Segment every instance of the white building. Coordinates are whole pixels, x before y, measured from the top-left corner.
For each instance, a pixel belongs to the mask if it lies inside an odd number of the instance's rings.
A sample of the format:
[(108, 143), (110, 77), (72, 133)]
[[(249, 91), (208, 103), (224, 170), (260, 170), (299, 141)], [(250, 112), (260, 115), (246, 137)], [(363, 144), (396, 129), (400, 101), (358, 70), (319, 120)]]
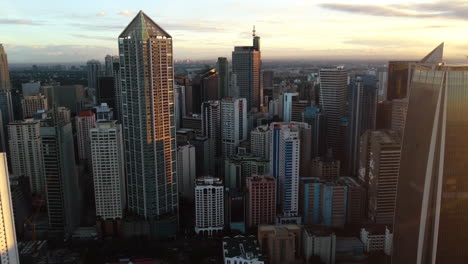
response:
[(284, 93), (283, 96), (283, 114), (282, 112), (284, 122), (289, 122), (291, 121), (292, 113), (292, 105), (293, 97), (300, 95), (297, 93)]
[(360, 239), (364, 246), (364, 250), (367, 252), (384, 251), (386, 255), (391, 255), (392, 249), (393, 238), (393, 234), (387, 226), (375, 226), (373, 227), (361, 228), (360, 235)]
[(224, 226), (224, 189), (223, 182), (218, 178), (207, 176), (196, 179), (195, 194), (195, 212), (196, 216), (195, 231), (198, 235), (201, 232), (206, 235), (211, 236), (215, 233), (223, 230)]
[(241, 141), (247, 140), (248, 125), (247, 127), (247, 100), (244, 98), (226, 98), (221, 101), (221, 119), (222, 153), (224, 158), (228, 158), (235, 154), (236, 154), (236, 149)]
[(250, 142), (251, 152), (254, 156), (259, 157), (263, 159), (269, 159), (270, 157), (270, 153), (269, 155), (270, 148), (268, 140), (269, 132), (269, 128), (266, 124), (265, 126), (259, 126), (255, 128), (251, 131), (250, 138)]
[(126, 203), (126, 186), (124, 166), (124, 155), (121, 126), (114, 121), (103, 121), (97, 123), (95, 128), (90, 129), (90, 135), (91, 153), (95, 195), (96, 215), (104, 220), (109, 219), (122, 219)]
[(264, 264), (264, 258), (262, 254), (256, 238), (255, 236), (244, 237), (244, 236), (239, 235), (232, 238), (228, 237), (223, 237), (223, 254), (224, 264)]
[(312, 256), (319, 256), (322, 263), (329, 264), (335, 264), (336, 237), (335, 233), (331, 229), (324, 227), (318, 227), (305, 227), (303, 230), (303, 255), (307, 263)]
[(20, 263), (17, 245), (12, 202), (11, 197), (9, 178), (8, 167), (7, 162), (7, 158), (5, 153), (0, 153), (0, 224), (0, 264), (16, 264)]
[(90, 158), (90, 130), (95, 127), (96, 121), (94, 113), (89, 110), (81, 111), (78, 116), (75, 117), (77, 135), (78, 155), (80, 160), (85, 160)]
[(29, 178), (31, 192), (35, 194), (44, 194), (45, 192), (44, 176), (42, 166), (42, 158), (40, 130), (41, 129), (40, 120), (28, 120), (11, 122), (8, 126), (10, 154), (10, 157), (13, 173), (18, 176), (25, 176)]
[(39, 110), (43, 110), (47, 111), (49, 109), (48, 104), (47, 98), (43, 95), (41, 94), (37, 94), (35, 95), (31, 95), (24, 97), (21, 101), (22, 106), (23, 118), (30, 118), (35, 113)]
[(298, 125), (291, 123), (272, 123), (270, 126), (269, 142), (270, 148), (270, 173), (277, 179), (278, 185), (278, 201), (280, 202), (284, 216), (296, 216), (298, 212), (299, 169), (300, 153), (300, 133)]
[(195, 184), (196, 174), (196, 151), (195, 146), (188, 144), (186, 145), (182, 145), (177, 148), (178, 184), (178, 190), (181, 196), (193, 202), (195, 198), (194, 195)]

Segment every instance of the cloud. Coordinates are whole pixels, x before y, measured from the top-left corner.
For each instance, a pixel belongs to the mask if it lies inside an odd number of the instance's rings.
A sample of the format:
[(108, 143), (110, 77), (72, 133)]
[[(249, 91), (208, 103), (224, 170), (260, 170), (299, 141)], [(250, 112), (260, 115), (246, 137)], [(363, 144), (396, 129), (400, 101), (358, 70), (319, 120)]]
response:
[(20, 19), (0, 19), (0, 24), (20, 25), (41, 25), (42, 23), (40, 22), (28, 20)]
[(96, 36), (81, 34), (71, 34), (71, 36), (79, 38), (90, 39), (97, 40), (112, 41), (116, 41), (117, 37), (110, 37), (100, 36)]
[(223, 32), (227, 30), (223, 27), (219, 26), (216, 23), (212, 22), (189, 21), (180, 21), (178, 22), (162, 22), (160, 23), (162, 27), (166, 30), (181, 31), (187, 31), (208, 32)]
[(460, 0), (446, 0), (444, 1), (438, 0), (430, 3), (419, 3), (397, 4), (385, 6), (362, 4), (325, 3), (318, 5), (323, 8), (343, 12), (370, 15), (374, 16), (397, 17), (420, 18), (446, 18), (468, 20), (468, 2)]
[(78, 27), (82, 29), (96, 31), (102, 31), (106, 30), (107, 31), (111, 30), (118, 31), (122, 30), (126, 27), (125, 26), (123, 23), (122, 25), (116, 24), (95, 24), (77, 23), (70, 23), (69, 25), (71, 26)]
[(97, 16), (102, 17), (106, 16), (106, 13), (103, 11), (102, 11), (98, 13)]
[(122, 10), (124, 11), (121, 11), (117, 14), (128, 17), (133, 17), (134, 15), (133, 13), (127, 10)]

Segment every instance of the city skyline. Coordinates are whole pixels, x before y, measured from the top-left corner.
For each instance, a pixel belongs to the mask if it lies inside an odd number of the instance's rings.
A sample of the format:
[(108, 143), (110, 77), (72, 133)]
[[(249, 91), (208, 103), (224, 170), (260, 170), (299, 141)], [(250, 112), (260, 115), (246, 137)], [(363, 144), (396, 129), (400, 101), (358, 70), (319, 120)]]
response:
[[(229, 57), (233, 46), (249, 45), (252, 27), (256, 26), (258, 35), (262, 37), (262, 51), (264, 59), (367, 60), (412, 59), (421, 57), (425, 51), (446, 40), (446, 59), (451, 62), (464, 62), (467, 45), (458, 39), (467, 24), (466, 15), (468, 4), (460, 0), (440, 1), (417, 1), (385, 0), (375, 4), (368, 0), (355, 1), (351, 4), (343, 0), (313, 2), (302, 0), (285, 2), (261, 0), (254, 3), (221, 1), (214, 4), (192, 3), (154, 3), (146, 1), (107, 3), (65, 3), (50, 0), (47, 4), (31, 1), (21, 6), (11, 1), (3, 1), (0, 5), (1, 15), (0, 23), (4, 29), (3, 40), (10, 63), (37, 63), (84, 62), (89, 59), (101, 59), (102, 54), (117, 54), (118, 43), (116, 37), (140, 9), (156, 19), (174, 38), (174, 59), (215, 59), (219, 56)], [(176, 8), (183, 4), (184, 8)]]

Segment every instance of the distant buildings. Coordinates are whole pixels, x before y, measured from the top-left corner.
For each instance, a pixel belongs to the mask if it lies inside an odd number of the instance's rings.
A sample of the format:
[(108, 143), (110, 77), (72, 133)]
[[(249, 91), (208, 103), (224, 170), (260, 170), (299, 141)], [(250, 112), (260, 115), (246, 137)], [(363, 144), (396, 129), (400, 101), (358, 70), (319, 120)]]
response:
[(90, 143), (92, 166), (94, 185), (96, 212), (96, 216), (103, 220), (114, 220), (123, 218), (126, 205), (126, 180), (124, 166), (123, 136), (121, 126), (117, 121), (101, 121), (96, 123), (96, 127), (90, 129)]
[(270, 152), (269, 154), (270, 149), (268, 135), (269, 137), (269, 128), (266, 124), (265, 126), (258, 126), (251, 131), (250, 134), (250, 142), (251, 152), (254, 156), (259, 157), (263, 159), (269, 159), (270, 157)]
[(209, 139), (209, 156), (210, 164), (208, 174), (211, 175), (218, 175), (221, 173), (220, 168), (222, 163), (221, 160), (217, 160), (222, 156), (221, 133), (221, 106), (220, 101), (204, 101), (201, 106), (202, 118), (202, 131), (203, 135)]
[(24, 97), (21, 101), (23, 116), (23, 118), (31, 118), (35, 112), (36, 113), (39, 110), (43, 110), (47, 111), (49, 108), (47, 99), (44, 95), (40, 94), (34, 94), (36, 95), (31, 95)]
[(96, 118), (94, 114), (91, 110), (86, 110), (80, 112), (75, 118), (77, 134), (78, 155), (80, 160), (87, 160), (91, 158), (90, 151), (90, 129), (95, 127), (96, 123)]
[(327, 130), (326, 121), (327, 123), (326, 115), (323, 111), (319, 106), (310, 106), (305, 109), (303, 116), (303, 121), (311, 126), (312, 139), (311, 146), (311, 153), (312, 157), (319, 157), (325, 155), (327, 143), (326, 138), (326, 128)]
[(211, 236), (224, 229), (224, 189), (222, 181), (218, 178), (215, 178), (208, 176), (207, 176), (196, 179), (195, 194), (195, 233), (204, 235)]
[(333, 180), (340, 176), (340, 161), (333, 158), (333, 157), (330, 150), (324, 157), (317, 157), (312, 160), (311, 169), (311, 175), (315, 177), (317, 177), (324, 180)]
[(255, 175), (255, 174), (247, 178), (247, 223), (248, 227), (255, 227), (261, 224), (272, 224), (275, 222), (276, 214), (276, 192), (277, 188), (276, 183), (276, 179), (271, 176), (267, 175)]
[(258, 245), (257, 240), (255, 236), (244, 237), (240, 235), (232, 238), (228, 237), (223, 237), (223, 256), (224, 264), (232, 264), (236, 263), (243, 264), (261, 264), (265, 263), (264, 258)]
[(225, 186), (231, 188), (238, 188), (240, 189), (245, 188), (248, 176), (249, 178), (253, 174), (265, 174), (269, 173), (270, 165), (269, 160), (258, 157), (248, 153), (234, 155), (229, 159), (225, 160)]
[(109, 107), (107, 103), (101, 103), (100, 106), (97, 106), (95, 107), (96, 111), (96, 120), (99, 121), (108, 121), (115, 120), (114, 118), (114, 114), (113, 109)]
[(295, 97), (299, 95), (298, 93), (285, 93), (282, 95), (283, 101), (283, 112), (282, 116), (283, 122), (291, 122), (292, 120), (292, 113), (293, 97)]
[(230, 87), (229, 75), (230, 77), (229, 65), (228, 61), (226, 57), (219, 57), (217, 61), (216, 67), (216, 71), (219, 73), (218, 78), (218, 88), (220, 92), (219, 98), (223, 98), (230, 97), (234, 96), (230, 93), (229, 85)]
[(403, 136), (406, 122), (406, 118), (408, 110), (408, 98), (403, 98), (405, 99), (395, 99), (391, 102), (392, 106), (391, 128), (391, 129), (399, 131)]
[(101, 64), (98, 60), (91, 60), (87, 61), (87, 67), (88, 87), (94, 97), (96, 91), (98, 88), (98, 78), (102, 75), (102, 71)]
[[(0, 233), (2, 234), (0, 237), (0, 263), (5, 264), (15, 264), (20, 263), (17, 244), (15, 227), (14, 222), (12, 200), (10, 189), (9, 177), (6, 154), (4, 153), (0, 153), (0, 210), (1, 214), (0, 221)], [(1, 44), (0, 48), (2, 48)]]

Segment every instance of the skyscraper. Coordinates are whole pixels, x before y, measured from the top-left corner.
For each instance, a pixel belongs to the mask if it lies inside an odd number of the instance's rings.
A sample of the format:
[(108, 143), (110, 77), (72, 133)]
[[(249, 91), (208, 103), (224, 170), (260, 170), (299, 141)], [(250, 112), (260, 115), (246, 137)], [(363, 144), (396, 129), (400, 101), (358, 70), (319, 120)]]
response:
[(344, 162), (345, 138), (340, 137), (340, 119), (346, 115), (346, 104), (348, 81), (348, 72), (342, 68), (335, 68), (331, 69), (320, 69), (320, 104), (327, 117), (327, 127), (328, 147), (332, 147), (334, 155), (341, 161)]
[(218, 178), (207, 176), (198, 178), (197, 177), (195, 189), (195, 213), (196, 217), (195, 222), (195, 231), (198, 235), (201, 232), (206, 235), (211, 236), (217, 232), (224, 230), (224, 189), (222, 181)]
[(228, 158), (235, 154), (236, 154), (236, 149), (239, 145), (240, 142), (247, 139), (247, 100), (244, 98), (224, 98), (221, 102), (221, 120), (222, 142), (222, 153), (224, 158)]
[(218, 80), (218, 88), (220, 92), (220, 99), (233, 96), (233, 95), (230, 94), (229, 87), (230, 82), (229, 81), (230, 72), (229, 71), (229, 64), (227, 58), (223, 57), (219, 57), (217, 61), (216, 67), (216, 71), (219, 73)]
[(210, 159), (210, 167), (208, 173), (210, 175), (219, 175), (220, 171), (219, 170), (220, 165), (217, 159), (222, 155), (221, 142), (221, 105), (219, 101), (206, 101), (202, 103), (201, 111), (202, 113), (202, 131), (204, 137), (208, 137), (210, 148), (209, 146), (210, 151), (209, 155)]
[(124, 215), (124, 211), (126, 206), (126, 181), (124, 167), (124, 162), (123, 139), (121, 125), (114, 121), (103, 121), (96, 123), (96, 127), (90, 129), (90, 143), (92, 166), (94, 185), (96, 212), (96, 216), (104, 220), (109, 220), (122, 219)]
[(192, 102), (192, 109), (193, 113), (201, 113), (201, 106), (203, 102), (211, 100), (217, 100), (221, 99), (220, 97), (220, 93), (218, 85), (218, 74), (215, 69), (209, 69), (195, 76), (191, 82)]
[(86, 110), (80, 112), (78, 116), (77, 115), (75, 119), (76, 121), (77, 139), (78, 151), (78, 155), (80, 160), (87, 160), (91, 158), (90, 151), (90, 130), (95, 127), (96, 122), (96, 118), (94, 114), (91, 110)]
[(172, 37), (144, 13), (140, 11), (119, 37), (119, 47), (121, 70), (121, 81), (123, 125), (125, 139), (126, 167), (128, 178), (128, 207), (131, 212), (144, 217), (148, 220), (162, 220), (175, 221), (178, 201), (177, 188), (176, 142), (175, 131), (173, 87), (174, 82)]
[(113, 59), (114, 57), (110, 55), (106, 55), (105, 58), (105, 68), (104, 70), (105, 76), (112, 77), (113, 75)]
[(9, 72), (7, 55), (2, 44), (0, 44), (0, 91), (10, 91), (11, 89), (11, 84)]
[(284, 122), (290, 122), (292, 117), (292, 109), (293, 97), (300, 95), (297, 93), (284, 93), (282, 97), (283, 97), (283, 118), (282, 118)]
[(249, 112), (253, 108), (259, 109), (262, 104), (262, 97), (263, 95), (261, 81), (261, 60), (260, 41), (260, 37), (255, 34), (255, 28), (253, 34), (253, 46), (242, 46), (236, 47), (232, 53), (232, 71), (235, 75), (239, 93), (239, 95), (234, 95), (247, 99), (247, 108)]
[(17, 245), (12, 202), (12, 198), (10, 188), (9, 177), (6, 154), (4, 153), (0, 153), (0, 211), (1, 215), (0, 220), (0, 263), (5, 264), (15, 264), (20, 263)]
[[(196, 159), (196, 150), (194, 145), (186, 144), (182, 145), (179, 145), (177, 149), (177, 155), (178, 177), (178, 189), (180, 196), (193, 203), (195, 198), (194, 194), (196, 174), (196, 166), (197, 168)], [(198, 166), (202, 166), (202, 164), (198, 164)]]
[(23, 116), (23, 118), (30, 118), (35, 113), (39, 110), (43, 110), (47, 111), (48, 109), (48, 103), (47, 99), (44, 95), (40, 94), (35, 94), (37, 95), (32, 95), (28, 96), (21, 100)]
[(90, 93), (94, 96), (96, 95), (96, 91), (98, 87), (98, 79), (102, 74), (102, 68), (101, 63), (97, 60), (89, 60), (87, 63), (87, 68), (88, 88)]
[(12, 169), (13, 173), (18, 176), (25, 176), (29, 179), (30, 189), (33, 194), (45, 194), (45, 182), (42, 165), (42, 152), (40, 132), (41, 128), (40, 121), (36, 120), (26, 120), (24, 121), (18, 121), (12, 122), (8, 125), (9, 135), (10, 161), (11, 159)]
[(326, 115), (319, 106), (308, 106), (303, 114), (304, 122), (309, 124), (311, 127), (312, 138), (311, 151), (311, 157), (319, 157), (325, 154), (326, 150)]
[(468, 105), (466, 99), (468, 95), (468, 66), (430, 65), (420, 65), (415, 67), (410, 86), (409, 104), (402, 148), (395, 215), (392, 263), (464, 263), (468, 257), (468, 250), (464, 242), (468, 237), (468, 201), (466, 197), (468, 186), (466, 165), (468, 161), (468, 142), (466, 137), (468, 133)]

